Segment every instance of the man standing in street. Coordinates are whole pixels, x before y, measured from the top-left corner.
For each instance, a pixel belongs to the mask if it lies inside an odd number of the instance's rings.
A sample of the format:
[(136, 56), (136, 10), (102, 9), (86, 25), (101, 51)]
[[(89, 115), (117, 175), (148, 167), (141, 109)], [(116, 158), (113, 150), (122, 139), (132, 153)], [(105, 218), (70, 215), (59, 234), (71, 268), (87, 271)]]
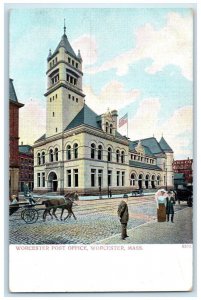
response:
[(127, 198), (123, 198), (125, 199), (121, 201), (118, 208), (118, 216), (119, 216), (122, 228), (121, 237), (122, 240), (125, 240), (126, 237), (128, 237), (127, 232), (127, 225), (129, 218), (128, 207), (127, 202), (128, 204), (128, 195)]

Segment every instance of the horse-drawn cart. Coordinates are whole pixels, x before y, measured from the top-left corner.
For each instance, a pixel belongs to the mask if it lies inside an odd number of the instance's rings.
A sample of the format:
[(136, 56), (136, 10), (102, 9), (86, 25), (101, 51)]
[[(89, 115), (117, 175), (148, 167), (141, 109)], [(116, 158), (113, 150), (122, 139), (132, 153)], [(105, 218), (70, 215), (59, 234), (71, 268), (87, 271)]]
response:
[[(36, 208), (36, 204), (23, 203), (20, 203), (16, 204), (10, 204), (9, 207), (9, 214), (10, 216), (14, 214), (16, 212), (20, 210), (21, 210), (21, 219), (25, 221), (26, 223), (30, 224), (34, 223), (38, 220), (39, 214), (39, 210), (44, 210), (44, 208)], [(37, 206), (43, 205), (41, 204), (37, 204)]]

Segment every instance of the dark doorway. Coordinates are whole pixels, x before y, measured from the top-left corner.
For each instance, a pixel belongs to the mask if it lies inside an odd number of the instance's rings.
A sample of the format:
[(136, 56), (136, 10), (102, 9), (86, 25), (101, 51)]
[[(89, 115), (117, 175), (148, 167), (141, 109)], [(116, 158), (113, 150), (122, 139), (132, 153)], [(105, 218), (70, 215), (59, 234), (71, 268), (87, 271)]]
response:
[(149, 186), (149, 175), (146, 175), (145, 184), (147, 190)]
[(55, 172), (51, 172), (48, 177), (48, 183), (50, 184), (48, 184), (51, 189), (51, 191), (56, 192), (58, 187), (58, 185), (57, 176)]
[(138, 183), (139, 189), (142, 189), (142, 174), (140, 174), (138, 179)]

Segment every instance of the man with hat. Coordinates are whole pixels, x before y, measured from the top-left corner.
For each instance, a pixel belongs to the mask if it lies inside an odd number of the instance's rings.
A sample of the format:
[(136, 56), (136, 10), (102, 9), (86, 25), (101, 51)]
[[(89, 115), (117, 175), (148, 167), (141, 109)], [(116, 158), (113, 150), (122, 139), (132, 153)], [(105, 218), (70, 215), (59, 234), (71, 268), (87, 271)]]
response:
[(166, 210), (167, 222), (169, 222), (169, 217), (171, 214), (171, 221), (173, 224), (174, 220), (173, 222), (174, 214), (174, 210), (175, 200), (171, 191), (169, 190), (167, 194), (168, 194), (166, 200)]

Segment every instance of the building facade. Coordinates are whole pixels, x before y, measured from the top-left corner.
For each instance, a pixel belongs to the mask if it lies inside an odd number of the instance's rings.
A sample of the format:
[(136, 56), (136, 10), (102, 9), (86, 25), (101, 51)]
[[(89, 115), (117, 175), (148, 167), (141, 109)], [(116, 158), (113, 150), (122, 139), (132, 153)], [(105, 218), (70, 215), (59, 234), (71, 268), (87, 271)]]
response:
[(24, 192), (24, 191), (27, 185), (29, 191), (32, 191), (34, 186), (34, 159), (33, 150), (31, 146), (29, 145), (23, 145), (23, 144), (19, 146), (19, 191)]
[(25, 105), (23, 104), (18, 102), (17, 96), (14, 88), (13, 81), (12, 79), (9, 79), (9, 195), (16, 194), (18, 194), (19, 174), (19, 154), (18, 150), (19, 134), (19, 108), (23, 107)]
[(180, 173), (184, 174), (184, 176), (186, 184), (192, 184), (193, 182), (193, 159), (187, 158), (189, 159), (183, 160), (175, 160), (173, 163), (173, 169), (174, 173)]
[(46, 98), (46, 133), (34, 143), (34, 191), (40, 193), (50, 191), (57, 192), (62, 194), (71, 191), (76, 191), (81, 194), (91, 194), (106, 193), (110, 190), (114, 193), (120, 193), (129, 191), (140, 188), (158, 188), (162, 186), (173, 187), (173, 173), (172, 168), (173, 156), (173, 152), (163, 137), (162, 137), (159, 143), (154, 137), (137, 141), (131, 141), (119, 133), (117, 129), (117, 122), (118, 114), (117, 110), (108, 111), (100, 115), (98, 115), (87, 106), (82, 89), (82, 58), (79, 50), (76, 55), (69, 42), (64, 28), (64, 33), (56, 49), (53, 53), (50, 50), (47, 60), (47, 90), (45, 94)]

